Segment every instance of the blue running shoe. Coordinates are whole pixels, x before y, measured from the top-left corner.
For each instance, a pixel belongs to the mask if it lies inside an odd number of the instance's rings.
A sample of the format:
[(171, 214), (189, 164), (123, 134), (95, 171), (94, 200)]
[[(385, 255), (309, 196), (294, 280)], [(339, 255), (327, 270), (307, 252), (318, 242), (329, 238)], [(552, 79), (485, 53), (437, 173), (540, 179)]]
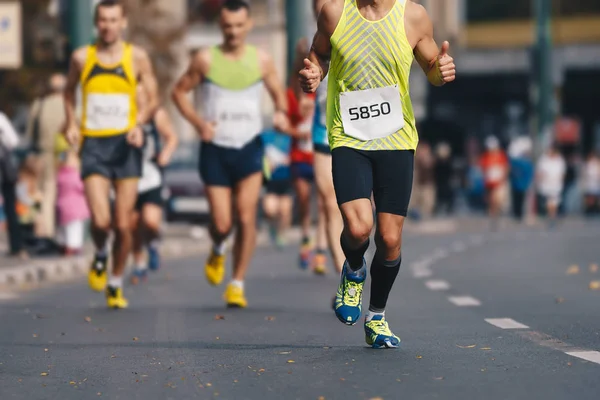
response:
[(400, 346), (401, 339), (394, 335), (389, 328), (388, 324), (383, 315), (376, 315), (369, 321), (365, 321), (364, 327), (365, 331), (366, 343), (375, 349), (390, 348), (396, 348)]
[(361, 315), (362, 294), (364, 285), (366, 278), (366, 264), (363, 259), (363, 272), (359, 274), (347, 274), (348, 265), (346, 260), (342, 269), (341, 280), (336, 296), (335, 303), (335, 313), (337, 318), (343, 323), (347, 325), (353, 325), (357, 322)]
[(139, 270), (135, 269), (132, 274), (130, 280), (132, 285), (136, 285), (141, 283), (145, 283), (147, 280), (147, 271), (146, 269), (142, 270)]
[(153, 271), (155, 271), (159, 270), (160, 266), (160, 255), (159, 251), (158, 246), (148, 246), (148, 268)]

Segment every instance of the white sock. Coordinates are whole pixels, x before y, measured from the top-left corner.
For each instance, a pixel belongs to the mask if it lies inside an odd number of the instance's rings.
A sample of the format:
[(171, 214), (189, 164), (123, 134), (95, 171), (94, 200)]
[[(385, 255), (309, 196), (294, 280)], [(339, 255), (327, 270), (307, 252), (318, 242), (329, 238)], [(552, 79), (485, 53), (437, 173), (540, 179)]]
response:
[(108, 283), (108, 287), (109, 286), (113, 288), (121, 288), (123, 285), (123, 278), (121, 275), (120, 277), (114, 276), (110, 276)]
[(365, 316), (365, 320), (368, 322), (372, 320), (374, 316), (382, 316), (384, 319), (385, 317), (385, 311), (381, 312), (374, 312), (370, 310), (368, 310)]
[(225, 254), (226, 249), (226, 245), (225, 241), (224, 241), (219, 244), (215, 244), (213, 245), (213, 249), (214, 253), (221, 256)]
[(231, 280), (231, 285), (238, 287), (241, 289), (244, 289), (244, 282), (240, 280)]

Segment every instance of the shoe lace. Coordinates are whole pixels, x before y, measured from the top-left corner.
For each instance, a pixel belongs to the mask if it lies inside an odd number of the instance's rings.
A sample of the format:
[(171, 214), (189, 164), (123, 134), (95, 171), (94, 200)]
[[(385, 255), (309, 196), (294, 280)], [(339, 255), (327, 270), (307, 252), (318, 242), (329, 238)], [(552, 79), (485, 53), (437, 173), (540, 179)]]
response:
[(361, 298), (363, 287), (362, 289), (362, 285), (351, 281), (347, 281), (346, 289), (344, 295), (344, 303), (350, 306), (358, 306)]
[(378, 335), (393, 336), (393, 334), (390, 330), (387, 321), (383, 320), (372, 320), (367, 324), (369, 324), (371, 329)]

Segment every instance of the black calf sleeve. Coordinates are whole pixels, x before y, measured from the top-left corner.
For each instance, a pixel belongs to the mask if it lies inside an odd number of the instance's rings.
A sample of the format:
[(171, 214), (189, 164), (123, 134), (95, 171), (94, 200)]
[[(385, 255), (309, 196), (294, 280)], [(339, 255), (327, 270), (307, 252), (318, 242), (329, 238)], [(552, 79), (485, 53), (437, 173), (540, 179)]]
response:
[(391, 261), (386, 261), (384, 256), (379, 257), (376, 252), (371, 267), (371, 290), (369, 310), (375, 312), (384, 312), (388, 298), (396, 278), (399, 272), (401, 263), (401, 255), (398, 259)]
[(341, 246), (350, 267), (354, 272), (362, 268), (364, 255), (368, 249), (370, 243), (370, 239), (368, 239), (361, 245), (357, 249), (352, 249), (348, 244), (342, 232), (340, 243), (341, 241)]

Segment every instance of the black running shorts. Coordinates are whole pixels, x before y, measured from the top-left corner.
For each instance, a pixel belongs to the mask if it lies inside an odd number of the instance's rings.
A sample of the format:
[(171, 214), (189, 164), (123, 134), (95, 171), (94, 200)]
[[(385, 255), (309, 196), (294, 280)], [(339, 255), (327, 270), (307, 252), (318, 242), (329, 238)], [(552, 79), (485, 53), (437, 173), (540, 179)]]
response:
[(362, 198), (370, 199), (373, 192), (377, 212), (388, 213), (396, 215), (406, 216), (410, 199), (412, 188), (414, 165), (414, 150), (383, 150), (367, 151), (344, 147), (337, 147), (332, 152), (332, 172), (337, 201), (339, 205)]
[(83, 141), (80, 153), (81, 163), (81, 175), (83, 180), (92, 175), (100, 175), (112, 180), (119, 180), (131, 178), (140, 178), (142, 171), (142, 149), (134, 147), (127, 142), (125, 133), (119, 135), (104, 137), (85, 137)]

